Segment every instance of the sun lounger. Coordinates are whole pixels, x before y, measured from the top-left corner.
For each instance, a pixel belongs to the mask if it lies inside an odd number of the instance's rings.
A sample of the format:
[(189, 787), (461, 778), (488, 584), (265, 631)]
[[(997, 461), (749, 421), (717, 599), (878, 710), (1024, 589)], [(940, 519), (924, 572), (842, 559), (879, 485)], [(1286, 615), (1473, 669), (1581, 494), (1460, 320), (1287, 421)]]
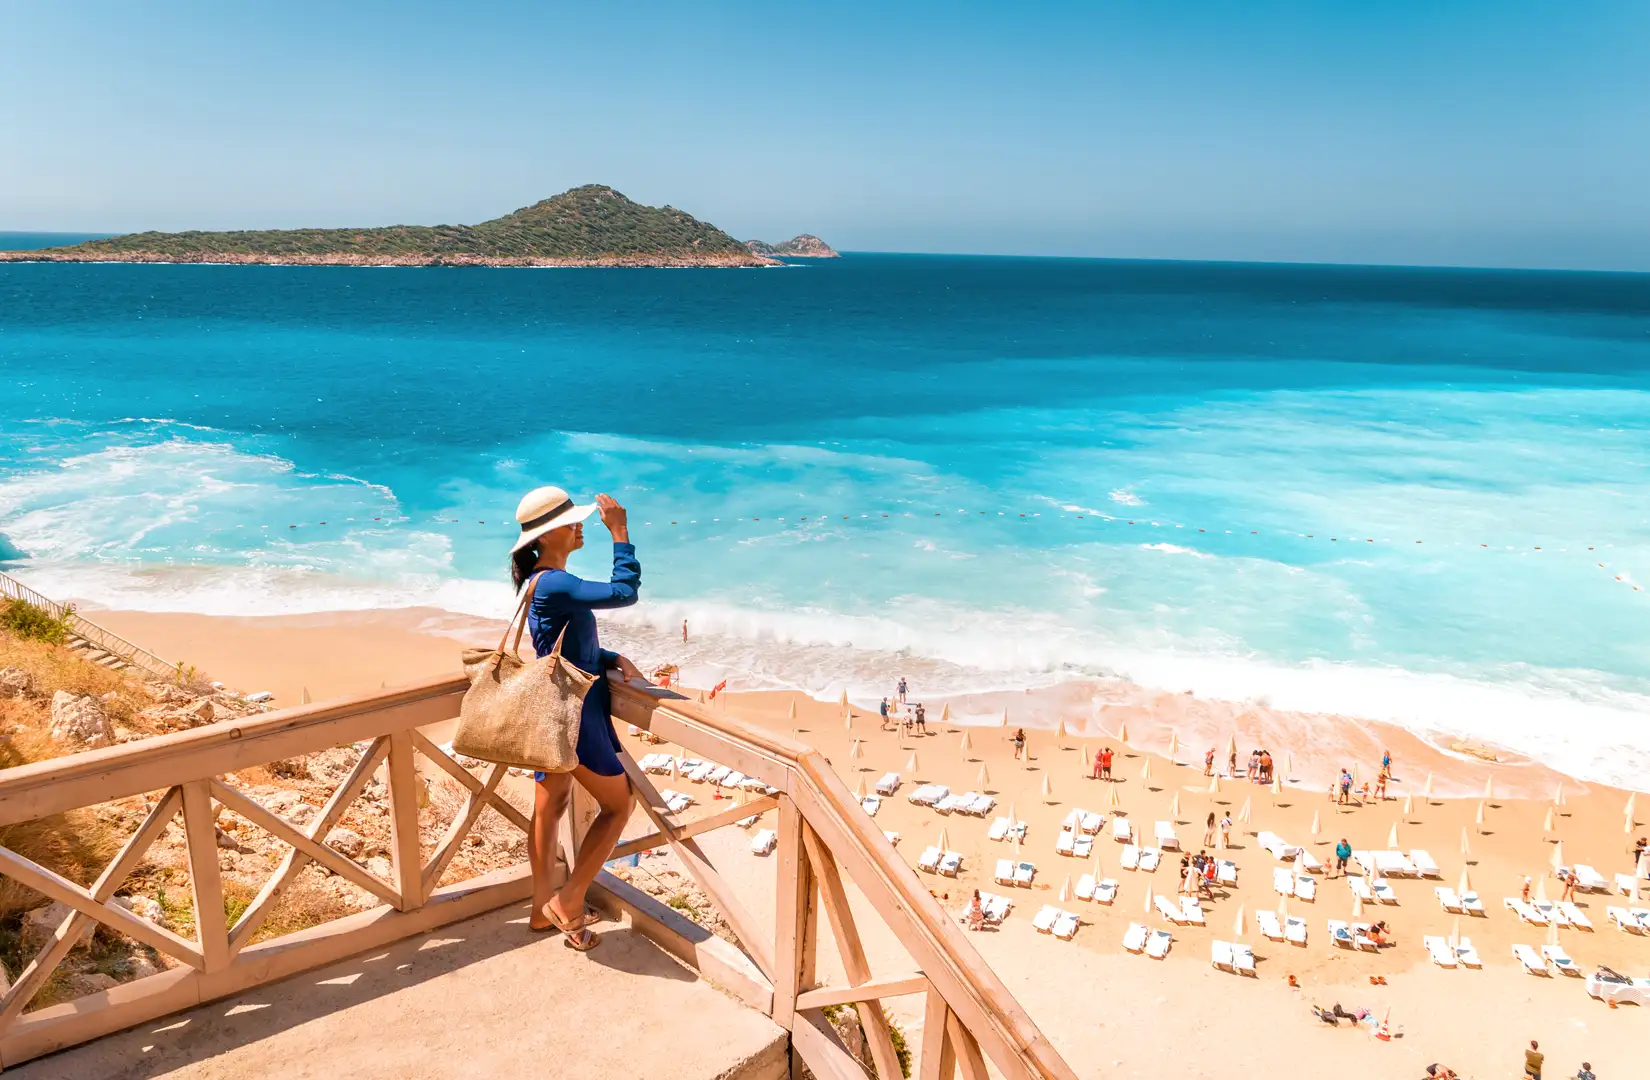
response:
[(1346, 878), (1352, 894), (1367, 904), (1375, 901), (1367, 878), (1360, 876), (1350, 876)]
[(1569, 917), (1556, 905), (1550, 902), (1535, 902), (1531, 906), (1548, 921), (1561, 927), (1569, 927)]
[(1333, 944), (1338, 947), (1351, 950), (1355, 948), (1354, 937), (1347, 922), (1336, 920), (1327, 920), (1327, 928)]
[(1515, 897), (1506, 897), (1503, 904), (1506, 908), (1515, 912), (1521, 920), (1532, 925), (1547, 925), (1548, 921), (1544, 915), (1534, 907)]
[(1254, 955), (1252, 949), (1245, 943), (1232, 943), (1232, 950), (1233, 966), (1237, 974), (1252, 977), (1256, 977), (1256, 971)]
[(1152, 847), (1140, 848), (1139, 869), (1144, 872), (1155, 872), (1160, 862), (1162, 853), (1158, 848)]
[(731, 770), (727, 766), (721, 765), (715, 765), (705, 777), (705, 782), (715, 785), (720, 785), (725, 778), (730, 774)]
[(955, 877), (959, 874), (963, 860), (963, 854), (953, 851), (946, 851), (940, 861), (938, 867), (938, 872), (943, 875)]
[(1607, 916), (1611, 922), (1617, 925), (1618, 929), (1631, 934), (1643, 934), (1643, 927), (1626, 909), (1618, 906), (1608, 906), (1607, 911)]
[(1148, 934), (1146, 926), (1131, 921), (1126, 930), (1122, 944), (1126, 951), (1140, 953), (1144, 950)]
[(996, 804), (996, 798), (987, 794), (978, 794), (972, 799), (965, 812), (973, 816), (982, 818), (993, 810)]
[(1071, 831), (1076, 831), (1080, 829), (1083, 817), (1085, 811), (1080, 808), (1074, 808), (1062, 819), (1062, 828)]
[(752, 853), (761, 856), (767, 856), (775, 850), (777, 843), (777, 833), (773, 830), (764, 829), (757, 832), (751, 842), (750, 849)]
[(1378, 952), (1380, 947), (1370, 934), (1371, 924), (1365, 923), (1355, 923), (1350, 926), (1354, 939), (1355, 947), (1361, 951)]
[(900, 778), (898, 773), (890, 772), (883, 775), (875, 784), (875, 791), (881, 796), (891, 796), (895, 794), (900, 785)]
[(1092, 836), (1100, 832), (1104, 823), (1104, 816), (1099, 813), (1085, 811), (1081, 823), (1081, 831), (1086, 834)]
[(1558, 906), (1564, 913), (1573, 927), (1589, 931), (1594, 929), (1593, 925), (1590, 920), (1580, 907), (1571, 901), (1561, 901)]
[(947, 815), (953, 813), (960, 807), (966, 805), (966, 801), (962, 795), (948, 794), (933, 804), (933, 808), (936, 812)]
[(1061, 832), (1056, 843), (1056, 853), (1067, 857), (1072, 855), (1075, 836), (1073, 832), (1068, 829)]
[(743, 773), (736, 771), (731, 771), (728, 775), (722, 779), (719, 785), (726, 789), (736, 789), (742, 787), (749, 778)]
[(1295, 850), (1276, 834), (1269, 831), (1263, 831), (1257, 834), (1257, 841), (1260, 846), (1269, 851), (1278, 861), (1287, 860), (1293, 857)]
[(708, 764), (701, 759), (691, 758), (680, 758), (677, 762), (678, 771), (681, 776), (688, 776), (693, 772)]
[(1305, 946), (1307, 941), (1307, 923), (1303, 917), (1295, 916), (1288, 916), (1284, 921), (1283, 931), (1285, 940), (1292, 944), (1299, 946)]
[(1111, 827), (1111, 835), (1115, 841), (1126, 844), (1132, 842), (1132, 828), (1127, 817), (1117, 817), (1112, 820)]
[(1013, 907), (1013, 902), (1010, 898), (991, 893), (981, 892), (982, 909), (988, 922), (994, 924), (1000, 923), (1007, 918)]
[(1543, 957), (1528, 945), (1514, 944), (1512, 948), (1512, 953), (1528, 974), (1550, 977), (1550, 973)]
[(1011, 823), (1009, 817), (1003, 816), (995, 819), (988, 831), (988, 839), (995, 841), (1004, 841), (1007, 837), (1009, 828)]
[(1095, 903), (1110, 905), (1115, 901), (1119, 883), (1112, 879), (1102, 879), (1097, 883), (1093, 899)]
[(1424, 936), (1422, 941), (1433, 963), (1438, 966), (1446, 968), (1456, 968), (1458, 963), (1457, 957), (1444, 938), (1435, 936)]
[(1470, 891), (1458, 895), (1464, 912), (1469, 915), (1480, 917), (1488, 917), (1484, 904), (1476, 892)]
[(1420, 876), (1431, 878), (1439, 878), (1443, 875), (1441, 869), (1428, 852), (1422, 849), (1415, 849), (1410, 851), (1409, 858)]
[(930, 784), (920, 786), (908, 795), (908, 801), (916, 805), (933, 807), (949, 796), (949, 790), (945, 785)]
[(884, 835), (891, 845), (896, 846), (899, 844), (902, 835), (897, 831), (884, 830)]
[(1560, 945), (1547, 944), (1540, 948), (1541, 955), (1559, 971), (1569, 976), (1582, 978), (1582, 970)]
[(1283, 896), (1294, 895), (1294, 875), (1285, 867), (1275, 867), (1272, 872), (1274, 887), (1274, 891)]
[(1172, 822), (1166, 821), (1156, 821), (1154, 828), (1154, 837), (1158, 848), (1166, 850), (1179, 850), (1180, 844)]
[(1012, 860), (1006, 859), (1000, 859), (996, 861), (993, 879), (996, 883), (1009, 886), (1014, 885), (1014, 864)]
[(1463, 910), (1460, 900), (1453, 889), (1446, 886), (1437, 886), (1434, 891), (1442, 908), (1448, 913), (1460, 914)]
[(1093, 874), (1084, 874), (1080, 878), (1075, 888), (1075, 895), (1079, 900), (1089, 901), (1093, 900), (1097, 882)]
[(1378, 901), (1383, 904), (1398, 905), (1398, 897), (1392, 886), (1384, 879), (1373, 879), (1370, 883), (1371, 890)]
[(1318, 873), (1322, 871), (1324, 865), (1311, 852), (1304, 847), (1296, 848), (1296, 855), (1295, 860), (1298, 870), (1303, 870), (1310, 873)]
[(687, 778), (692, 781), (698, 783), (703, 783), (718, 766), (712, 762), (703, 762), (696, 767), (691, 772), (687, 773)]
[(1173, 939), (1172, 934), (1168, 931), (1160, 929), (1154, 929), (1148, 937), (1145, 952), (1148, 957), (1161, 960), (1167, 956)]
[(1401, 850), (1375, 851), (1374, 856), (1381, 876), (1419, 877), (1419, 870), (1405, 855)]
[(1138, 870), (1140, 861), (1140, 849), (1132, 844), (1126, 844), (1122, 850), (1120, 857), (1120, 865), (1126, 870)]
[(1185, 895), (1180, 898), (1180, 904), (1184, 923), (1199, 926), (1205, 925), (1204, 913), (1199, 899), (1195, 896)]
[(647, 754), (636, 763), (645, 772), (655, 773), (668, 771), (670, 756), (654, 752)]
[(1183, 925), (1186, 921), (1185, 916), (1181, 909), (1163, 895), (1159, 894), (1154, 897), (1154, 903), (1160, 915), (1172, 922)]
[(1294, 895), (1305, 902), (1315, 902), (1316, 880), (1308, 874), (1301, 873), (1294, 876)]
[(1633, 874), (1616, 873), (1614, 877), (1616, 891), (1625, 896), (1632, 896), (1635, 889), (1636, 880)]
[(1650, 933), (1650, 910), (1636, 907), (1630, 908), (1630, 915), (1635, 919), (1639, 921), (1641, 927), (1646, 933)]
[(924, 851), (918, 861), (918, 869), (932, 873), (937, 871), (939, 861), (943, 856), (944, 852), (939, 847), (929, 846)]
[(1051, 933), (1056, 920), (1061, 914), (1060, 909), (1051, 905), (1045, 905), (1033, 919), (1033, 928), (1042, 933)]
[(1256, 923), (1262, 933), (1268, 940), (1277, 941), (1285, 940), (1284, 931), (1278, 921), (1276, 912), (1271, 910), (1258, 910), (1255, 914)]
[(1609, 882), (1591, 865), (1577, 863), (1573, 869), (1578, 879), (1578, 889), (1591, 892), (1602, 892), (1608, 890)]
[(1211, 964), (1217, 969), (1235, 973), (1233, 962), (1232, 947), (1229, 942), (1214, 940), (1211, 944)]
[(1092, 854), (1093, 837), (1079, 833), (1074, 838), (1072, 856), (1079, 859), (1086, 859)]
[(757, 824), (760, 819), (760, 814), (740, 819), (736, 824), (740, 829), (748, 829)]
[(1069, 912), (1061, 911), (1055, 922), (1052, 932), (1054, 937), (1068, 941), (1073, 939), (1080, 923), (1078, 916)]
[(1373, 877), (1379, 873), (1379, 868), (1373, 852), (1365, 850), (1355, 850), (1352, 854), (1352, 863), (1360, 869), (1364, 876)]
[(1035, 864), (1028, 862), (1021, 862), (1014, 868), (1014, 882), (1016, 886), (1030, 888), (1034, 881), (1036, 872)]
[(868, 816), (875, 817), (880, 810), (881, 802), (881, 797), (877, 795), (868, 795), (861, 802), (862, 807)]
[(658, 793), (664, 802), (668, 812), (674, 814), (682, 813), (692, 805), (694, 800), (691, 796), (668, 789), (664, 789)]
[(1458, 940), (1456, 946), (1456, 954), (1461, 966), (1471, 969), (1481, 969), (1482, 962), (1469, 937), (1462, 936)]
[(1217, 860), (1217, 882), (1224, 886), (1236, 887), (1238, 883), (1238, 872), (1236, 864), (1228, 860)]

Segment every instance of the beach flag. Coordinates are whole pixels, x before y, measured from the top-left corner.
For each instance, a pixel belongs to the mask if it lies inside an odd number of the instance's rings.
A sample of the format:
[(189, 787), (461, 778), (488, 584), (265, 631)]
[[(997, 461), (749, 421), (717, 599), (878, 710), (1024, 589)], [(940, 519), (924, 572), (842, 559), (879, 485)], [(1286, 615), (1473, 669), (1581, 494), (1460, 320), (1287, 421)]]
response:
[(1238, 820), (1244, 823), (1252, 823), (1252, 804), (1250, 796), (1246, 798), (1239, 811)]
[(1245, 934), (1246, 916), (1246, 906), (1240, 905), (1234, 920), (1232, 931), (1235, 938), (1241, 940)]
[(1413, 799), (1411, 794), (1406, 793), (1402, 808), (1402, 817), (1406, 820), (1413, 812)]
[[(867, 786), (865, 774), (861, 772), (855, 792), (856, 796), (863, 801), (867, 796)], [(741, 788), (741, 792), (745, 789)]]
[(1484, 794), (1484, 799), (1486, 802), (1494, 800), (1493, 773), (1486, 778)]
[(1315, 837), (1321, 834), (1321, 824), (1319, 812), (1315, 810), (1310, 825), (1310, 835)]
[(1051, 781), (1049, 775), (1045, 772), (1042, 779), (1041, 793), (1045, 802), (1052, 801), (1053, 791)]
[(959, 746), (961, 751), (966, 753), (972, 749), (972, 743), (969, 731), (965, 728), (962, 733)]
[(1219, 794), (1220, 790), (1220, 778), (1218, 773), (1212, 773), (1210, 777), (1207, 793), (1212, 795)]
[(1121, 807), (1121, 802), (1120, 793), (1118, 788), (1114, 783), (1110, 787), (1110, 796), (1109, 801), (1111, 807)]
[(1071, 889), (1072, 883), (1070, 874), (1067, 873), (1058, 895), (1059, 903), (1066, 903), (1070, 901), (1071, 897)]
[(1466, 894), (1472, 891), (1470, 876), (1467, 868), (1464, 865), (1458, 884), (1457, 894)]
[(1142, 782), (1148, 782), (1152, 779), (1151, 765), (1151, 761), (1149, 757), (1145, 760), (1142, 770), (1141, 775)]
[(1170, 814), (1172, 819), (1178, 819), (1181, 813), (1180, 800), (1180, 795), (1177, 790), (1171, 799)]
[(1544, 837), (1553, 831), (1555, 823), (1555, 808), (1549, 807), (1546, 812), (1542, 826)]
[(714, 701), (719, 693), (726, 689), (728, 680), (724, 679), (716, 684), (710, 691), (710, 700)]
[(1561, 840), (1554, 844), (1550, 862), (1555, 872), (1564, 864), (1564, 850), (1563, 841)]
[(306, 705), (312, 703), (312, 698), (306, 685), (301, 690), (301, 704)]
[(1477, 807), (1475, 817), (1475, 824), (1482, 832), (1482, 827), (1485, 822), (1485, 815), (1486, 803), (1481, 801)]
[(1118, 741), (1125, 744), (1129, 741), (1126, 720), (1120, 724), (1116, 738)]
[(919, 760), (917, 752), (913, 750), (906, 764), (906, 772), (914, 778), (919, 770)]
[(977, 778), (977, 784), (982, 790), (990, 785), (990, 778), (986, 764), (982, 761)]
[(1396, 822), (1391, 827), (1388, 838), (1388, 848), (1394, 850), (1399, 849), (1399, 829)]
[(942, 712), (940, 718), (940, 723), (949, 722), (950, 718), (950, 709), (948, 701), (942, 707)]

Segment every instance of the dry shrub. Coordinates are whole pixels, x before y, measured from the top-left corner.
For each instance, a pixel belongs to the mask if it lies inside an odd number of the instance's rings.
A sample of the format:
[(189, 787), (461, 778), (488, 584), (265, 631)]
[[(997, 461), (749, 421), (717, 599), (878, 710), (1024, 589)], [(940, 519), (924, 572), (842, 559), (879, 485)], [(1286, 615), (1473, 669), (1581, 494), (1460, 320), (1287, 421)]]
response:
[(82, 658), (67, 648), (23, 639), (0, 632), (0, 667), (17, 667), (32, 677), (34, 695), (48, 701), (57, 690), (100, 698), (111, 691), (116, 695), (114, 700), (103, 703), (105, 711), (113, 721), (129, 723), (139, 710), (151, 703), (144, 688), (130, 677)]

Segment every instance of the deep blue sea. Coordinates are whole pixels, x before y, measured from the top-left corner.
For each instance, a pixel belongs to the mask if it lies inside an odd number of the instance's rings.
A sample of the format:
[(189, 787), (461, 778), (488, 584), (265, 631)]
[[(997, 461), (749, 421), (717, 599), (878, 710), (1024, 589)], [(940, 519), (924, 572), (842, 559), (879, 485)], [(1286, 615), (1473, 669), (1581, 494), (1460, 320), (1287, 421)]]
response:
[(119, 606), (237, 614), (419, 604), (491, 616), (509, 607), (504, 563), (518, 495), (541, 482), (612, 493), (632, 508), (646, 603), (617, 617), (617, 632), (660, 644), (689, 619), (696, 653), (759, 685), (880, 685), (895, 664), (932, 688), (1017, 687), (1112, 672), (1163, 688), (1355, 714), (1494, 739), (1588, 776), (1650, 785), (1650, 590), (1650, 409), (1650, 275), (878, 255), (851, 257), (763, 271), (387, 269), (94, 265), (0, 265), (0, 560), (45, 592)]

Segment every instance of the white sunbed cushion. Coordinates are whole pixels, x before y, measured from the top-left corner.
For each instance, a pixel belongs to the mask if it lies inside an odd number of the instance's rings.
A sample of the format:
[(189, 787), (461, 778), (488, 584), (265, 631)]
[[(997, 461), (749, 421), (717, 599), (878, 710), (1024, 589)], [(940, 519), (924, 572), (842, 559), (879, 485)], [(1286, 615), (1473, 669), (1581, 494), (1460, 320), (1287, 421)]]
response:
[(1143, 951), (1146, 943), (1147, 935), (1147, 928), (1139, 923), (1131, 922), (1127, 928), (1123, 940), (1123, 946), (1128, 951), (1137, 953)]
[(1423, 944), (1433, 962), (1438, 966), (1448, 968), (1453, 968), (1457, 966), (1457, 958), (1444, 938), (1433, 936), (1424, 936)]

